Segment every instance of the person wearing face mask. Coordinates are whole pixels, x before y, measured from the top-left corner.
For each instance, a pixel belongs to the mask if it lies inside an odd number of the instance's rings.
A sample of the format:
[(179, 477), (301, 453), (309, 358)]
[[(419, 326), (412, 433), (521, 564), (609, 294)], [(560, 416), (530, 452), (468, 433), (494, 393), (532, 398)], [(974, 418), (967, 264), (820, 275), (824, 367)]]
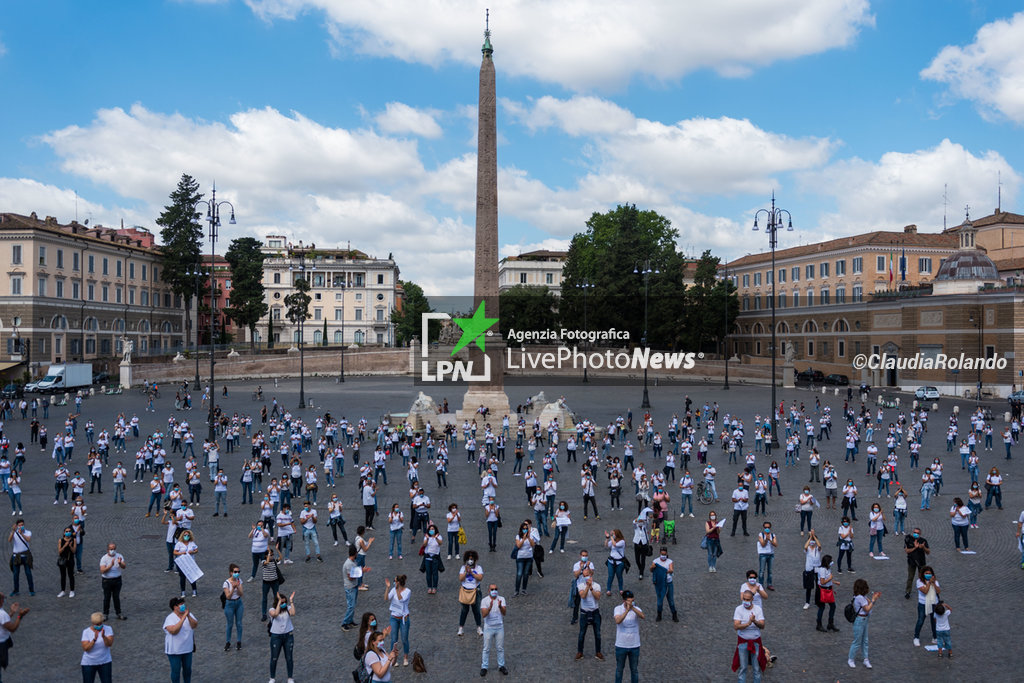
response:
[(747, 519), (749, 504), (749, 494), (746, 484), (741, 480), (737, 487), (732, 493), (732, 501), (734, 506), (732, 520), (732, 527), (731, 536), (735, 536), (736, 532), (737, 522), (742, 520), (743, 536), (749, 536), (747, 529)]
[(967, 506), (970, 512), (969, 525), (972, 528), (978, 528), (977, 519), (982, 507), (982, 492), (977, 482), (973, 482), (969, 488)]
[(573, 611), (570, 624), (575, 625), (578, 620), (580, 605), (580, 599), (579, 590), (577, 583), (584, 570), (589, 567), (593, 570), (594, 566), (589, 557), (589, 551), (583, 550), (580, 554), (580, 559), (572, 566), (573, 577), (570, 583), (570, 588), (571, 604)]
[(564, 548), (568, 531), (572, 523), (567, 501), (561, 501), (553, 517), (552, 524), (556, 529), (549, 551), (550, 553), (554, 552), (556, 545), (560, 542), (560, 552), (565, 553)]
[(63, 530), (58, 542), (58, 553), (57, 564), (60, 576), (61, 590), (57, 597), (64, 597), (68, 582), (70, 586), (70, 597), (75, 597), (75, 581), (74, 577), (76, 540), (74, 531), (70, 525)]
[(252, 582), (255, 578), (261, 561), (266, 554), (269, 544), (270, 535), (265, 526), (265, 522), (262, 517), (261, 520), (252, 526), (249, 536), (251, 540), (251, 559), (252, 563), (251, 574), (246, 582)]
[(120, 595), (122, 587), (123, 571), (126, 567), (125, 557), (116, 551), (116, 544), (109, 542), (107, 552), (100, 559), (99, 565), (103, 595), (103, 621), (107, 620), (109, 615), (111, 600), (113, 600), (114, 609), (118, 620), (126, 620), (121, 608)]
[(97, 612), (92, 614), (90, 618), (90, 626), (83, 630), (80, 641), (83, 651), (81, 662), (83, 681), (92, 683), (98, 675), (101, 683), (109, 683), (112, 679), (112, 658), (110, 650), (113, 644), (114, 636), (112, 628), (103, 624), (104, 619), (102, 614)]
[(762, 608), (753, 602), (753, 592), (745, 589), (741, 594), (741, 604), (735, 608), (733, 616), (733, 626), (738, 639), (731, 670), (739, 672), (738, 679), (739, 683), (746, 683), (748, 667), (753, 669), (753, 683), (760, 683), (762, 670), (767, 666), (767, 657), (761, 641), (761, 630), (765, 625), (765, 620)]
[[(357, 660), (361, 660), (369, 646), (369, 641), (373, 632), (378, 630), (378, 621), (374, 613), (370, 612), (365, 612), (361, 617), (356, 644), (354, 650), (354, 655)], [(382, 632), (385, 637), (389, 636), (391, 632), (391, 627), (387, 625)], [(345, 628), (346, 631), (350, 629)]]
[(374, 682), (389, 683), (391, 679), (391, 671), (397, 659), (398, 642), (390, 651), (385, 649), (385, 635), (379, 631), (374, 631), (370, 636), (368, 646), (362, 660), (366, 672), (370, 674), (370, 680)]
[(972, 513), (971, 509), (964, 505), (963, 501), (960, 497), (956, 497), (949, 513), (954, 534), (954, 540), (956, 548), (959, 552), (961, 537), (964, 545), (963, 552), (969, 552), (968, 535), (968, 530)]
[(328, 503), (329, 525), (331, 529), (333, 538), (334, 546), (339, 546), (338, 536), (339, 530), (346, 545), (348, 544), (348, 539), (343, 514), (343, 505), (336, 494), (332, 494), (331, 500)]
[(400, 505), (396, 503), (393, 506), (391, 511), (388, 516), (389, 530), (389, 554), (388, 559), (392, 561), (397, 547), (399, 561), (403, 559), (402, 550), (402, 537), (404, 522), (404, 513), (400, 510)]
[(525, 521), (520, 524), (518, 533), (514, 540), (514, 547), (511, 554), (516, 563), (515, 596), (526, 595), (529, 577), (534, 560), (534, 553), (535, 539), (531, 536), (529, 523)]
[[(181, 534), (173, 550), (175, 558), (187, 555), (195, 555), (198, 551), (198, 546), (194, 541), (193, 536), (191, 531), (186, 531)], [(182, 598), (185, 598), (186, 582), (185, 573), (178, 567), (180, 589)], [(191, 586), (193, 596), (197, 596), (197, 584), (192, 581)]]
[(438, 576), (442, 566), (440, 557), (441, 543), (436, 525), (431, 523), (427, 527), (421, 547), (421, 553), (423, 557), (419, 571), (426, 574), (427, 594), (436, 594), (438, 584)]
[(920, 492), (922, 497), (920, 510), (929, 510), (931, 499), (935, 492), (935, 480), (931, 468), (927, 468), (921, 477), (921, 485)]
[(656, 602), (657, 612), (656, 621), (662, 621), (663, 602), (667, 595), (673, 622), (679, 622), (678, 615), (674, 600), (674, 563), (668, 556), (668, 548), (663, 546), (659, 552), (659, 556), (654, 559), (649, 567), (656, 592)]
[(927, 616), (930, 623), (933, 645), (937, 640), (935, 616), (933, 610), (934, 605), (940, 600), (941, 588), (933, 570), (930, 566), (926, 565), (920, 569), (916, 583), (918, 601), (917, 608), (918, 615), (915, 627), (913, 643), (915, 647), (920, 646), (920, 635), (922, 627)]
[(874, 550), (876, 543), (878, 548), (878, 553), (877, 557), (886, 558), (882, 545), (883, 539), (886, 531), (884, 515), (879, 504), (875, 502), (872, 506), (869, 516), (869, 532), (870, 536), (869, 553), (869, 557), (875, 557)]
[(481, 670), (480, 676), (485, 677), (490, 666), (490, 654), (492, 647), (497, 651), (498, 670), (504, 675), (509, 675), (505, 660), (503, 619), (507, 611), (507, 602), (504, 597), (500, 596), (497, 585), (492, 583), (489, 587), (488, 595), (480, 602), (480, 611), (483, 616), (483, 644)]
[(908, 508), (907, 495), (902, 486), (898, 486), (894, 499), (894, 508), (893, 512), (894, 526), (894, 535), (905, 535), (905, 521), (907, 516)]
[(479, 559), (477, 552), (470, 550), (465, 553), (465, 562), (460, 570), (459, 579), (460, 583), (459, 592), (459, 602), (461, 606), (461, 610), (457, 635), (462, 636), (464, 632), (464, 626), (468, 613), (472, 610), (477, 627), (478, 635), (484, 635), (481, 626), (480, 595), (480, 586), (483, 575), (483, 569), (478, 565)]
[(577, 645), (576, 661), (583, 659), (583, 650), (588, 627), (593, 626), (595, 645), (595, 657), (602, 662), (604, 658), (601, 648), (601, 636), (600, 631), (601, 617), (599, 607), (599, 600), (601, 596), (601, 586), (593, 580), (593, 566), (586, 566), (576, 583), (576, 588), (580, 597), (580, 627)]
[(409, 604), (411, 599), (412, 591), (406, 587), (407, 577), (403, 574), (395, 577), (395, 582), (393, 586), (390, 580), (385, 577), (385, 597), (389, 602), (391, 641), (391, 647), (396, 653), (400, 640), (403, 650), (403, 666), (409, 666), (409, 654), (410, 648), (409, 643), (410, 611)]
[(837, 544), (839, 551), (837, 562), (837, 573), (842, 573), (842, 561), (845, 554), (848, 570), (853, 574), (852, 563), (852, 553), (854, 545), (853, 540), (854, 533), (851, 525), (851, 521), (848, 517), (844, 516), (841, 521), (841, 525), (838, 531), (838, 539)]
[(24, 520), (20, 519), (12, 527), (11, 532), (8, 537), (8, 541), (11, 545), (11, 559), (10, 564), (13, 575), (14, 589), (11, 594), (13, 596), (19, 594), (19, 589), (21, 569), (24, 568), (28, 583), (30, 595), (35, 595), (32, 571), (33, 559), (30, 546), (33, 532), (25, 529)]
[(303, 508), (299, 515), (299, 520), (302, 527), (302, 534), (305, 552), (305, 562), (311, 562), (311, 557), (310, 551), (312, 546), (318, 562), (323, 562), (320, 551), (317, 528), (318, 515), (316, 510), (312, 508), (311, 501), (306, 500)]
[(701, 544), (707, 552), (708, 573), (715, 573), (717, 570), (717, 559), (722, 553), (720, 538), (720, 534), (721, 530), (724, 525), (724, 520), (719, 521), (716, 512), (711, 511), (705, 525), (705, 534)]
[[(820, 558), (820, 565), (814, 570), (815, 602), (817, 607), (816, 630), (822, 632), (839, 632), (834, 623), (834, 617), (836, 606), (834, 588), (840, 585), (839, 580), (834, 578), (832, 571), (834, 565), (832, 555), (826, 555)], [(822, 619), (826, 605), (829, 609), (827, 629), (822, 626)]]
[(244, 591), (241, 578), (240, 567), (232, 563), (229, 567), (229, 576), (222, 585), (223, 596), (222, 601), (223, 609), (226, 620), (226, 639), (224, 651), (229, 651), (233, 622), (235, 626), (237, 640), (236, 645), (237, 650), (242, 650), (242, 620), (244, 613), (244, 605), (242, 599)]
[(803, 609), (809, 609), (812, 592), (817, 596), (817, 591), (815, 590), (817, 569), (822, 565), (821, 546), (813, 529), (810, 529), (807, 540), (804, 544), (805, 560), (805, 564), (803, 574), (803, 585), (805, 589), (805, 602)]
[(856, 513), (857, 507), (857, 488), (854, 483), (853, 479), (849, 479), (843, 489), (843, 496), (842, 505), (843, 515), (851, 517), (852, 521), (857, 521)]
[(615, 608), (613, 615), (616, 625), (616, 635), (615, 644), (616, 660), (615, 683), (622, 683), (625, 664), (629, 660), (631, 683), (639, 683), (639, 654), (640, 646), (639, 621), (645, 618), (641, 609), (635, 605), (633, 592), (626, 590), (621, 592), (623, 603)]
[(634, 560), (639, 572), (639, 579), (642, 580), (647, 557), (653, 554), (650, 542), (650, 526), (651, 508), (644, 508), (633, 522), (634, 537), (633, 535)]
[(809, 487), (805, 486), (799, 497), (798, 503), (798, 507), (800, 518), (800, 535), (803, 537), (805, 526), (809, 532), (812, 527), (812, 522), (813, 512), (817, 502), (811, 492)]
[(1002, 477), (998, 469), (993, 467), (986, 478), (985, 487), (987, 491), (985, 503), (985, 509), (989, 509), (994, 498), (998, 509), (1002, 510), (1001, 495), (1001, 491)]
[(778, 545), (777, 537), (772, 531), (771, 522), (765, 522), (763, 526), (763, 530), (759, 533), (757, 541), (757, 548), (759, 563), (759, 580), (767, 586), (768, 590), (774, 591), (773, 582), (773, 562), (775, 555), (775, 550)]
[(753, 483), (754, 487), (754, 498), (755, 510), (754, 517), (758, 516), (759, 512), (766, 515), (766, 506), (768, 487), (768, 483), (765, 478), (763, 473), (759, 473)]
[(175, 597), (170, 599), (169, 604), (170, 612), (164, 620), (163, 627), (165, 634), (165, 645), (164, 649), (169, 661), (172, 683), (191, 683), (193, 653), (194, 649), (194, 631), (198, 625), (198, 621), (188, 608), (183, 597)]

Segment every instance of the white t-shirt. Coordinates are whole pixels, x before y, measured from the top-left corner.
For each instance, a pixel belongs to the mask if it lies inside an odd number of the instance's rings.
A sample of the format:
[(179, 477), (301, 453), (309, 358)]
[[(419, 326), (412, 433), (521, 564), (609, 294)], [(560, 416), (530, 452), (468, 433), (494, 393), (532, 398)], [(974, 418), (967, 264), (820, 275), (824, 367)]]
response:
[(191, 653), (193, 651), (194, 635), (193, 630), (188, 617), (184, 618), (181, 628), (176, 635), (172, 635), (166, 629), (177, 624), (180, 620), (179, 615), (175, 613), (171, 613), (165, 619), (163, 626), (165, 633), (165, 654), (176, 655)]
[(113, 632), (111, 627), (107, 625), (102, 625), (102, 634), (99, 638), (95, 638), (98, 631), (91, 627), (84, 629), (81, 636), (81, 642), (87, 642), (96, 639), (91, 649), (83, 652), (81, 660), (81, 665), (101, 665), (112, 661), (111, 651), (104, 641), (104, 636), (109, 637), (113, 637)]
[[(475, 565), (472, 567), (465, 566), (466, 571), (464, 577), (462, 580), (461, 585), (467, 589), (472, 590), (478, 587), (482, 578), (483, 572), (482, 567)], [(475, 571), (476, 576), (473, 575)]]
[(741, 511), (748, 510), (749, 506), (749, 492), (743, 489), (737, 488), (732, 493), (732, 498), (738, 500), (734, 504), (734, 510)]
[[(598, 609), (598, 600), (593, 596), (596, 594), (600, 595), (601, 587), (595, 580), (592, 584), (593, 592), (588, 592), (585, 596), (581, 597), (580, 609), (583, 611), (592, 611)], [(586, 577), (581, 575), (578, 579), (576, 584), (577, 594), (585, 588), (586, 584)]]
[(742, 592), (749, 591), (753, 593), (753, 604), (757, 607), (762, 607), (762, 598), (759, 591), (763, 589), (763, 587), (756, 579), (753, 585), (747, 581), (743, 582), (740, 587), (739, 592), (742, 597)]
[(666, 570), (667, 583), (673, 583), (673, 574), (671, 570), (673, 569), (673, 561), (669, 558), (662, 559), (660, 555), (652, 563)]
[(936, 631), (950, 631), (949, 621), (951, 609), (947, 607), (942, 615), (935, 614)]
[(11, 621), (9, 614), (4, 610), (0, 608), (0, 643), (3, 643), (11, 638), (11, 634), (3, 625)]
[[(772, 532), (762, 530), (758, 537), (757, 546), (757, 550), (758, 554), (769, 554), (773, 555), (775, 551), (775, 547), (771, 541), (776, 537)], [(764, 545), (762, 545), (762, 541), (764, 541)]]
[(269, 536), (266, 531), (257, 528), (253, 533), (251, 547), (251, 553), (256, 554), (265, 554), (268, 548), (268, 540)]
[[(615, 648), (640, 648), (639, 618), (635, 611), (630, 610), (626, 615), (621, 622), (616, 624)], [(614, 610), (614, 615), (617, 617), (627, 612), (627, 608), (624, 604), (620, 604)]]
[(500, 607), (505, 605), (507, 609), (507, 604), (504, 597), (492, 598), (489, 594), (481, 600), (480, 608), (482, 610), (490, 608), (490, 612), (483, 619), (485, 625), (489, 627), (501, 627), (503, 624), (503, 617), (501, 613)]
[(805, 551), (805, 566), (804, 571), (812, 571), (821, 566), (821, 549), (819, 544), (814, 546), (809, 546)]
[(379, 677), (375, 674), (372, 673), (372, 665), (378, 663), (383, 663), (387, 661), (387, 658), (381, 656), (374, 651), (368, 650), (364, 656), (363, 662), (367, 672), (371, 673), (371, 680), (376, 682), (387, 683), (391, 681), (391, 668), (389, 668), (383, 677)]
[(389, 609), (391, 616), (402, 618), (409, 615), (409, 605), (412, 592), (408, 587), (401, 591), (394, 585), (389, 591), (387, 596), (390, 601)]
[(274, 634), (286, 634), (292, 632), (294, 628), (288, 609), (281, 609), (276, 617), (272, 619), (270, 627), (270, 632)]
[[(746, 623), (753, 613), (756, 621), (761, 621), (765, 618), (761, 607), (755, 603), (750, 609), (741, 604), (735, 608), (733, 617), (734, 621), (740, 621)], [(750, 624), (736, 632), (738, 636), (747, 640), (753, 640), (760, 637), (760, 629), (754, 624)]]
[[(927, 591), (925, 592), (921, 592), (921, 588), (925, 587), (925, 583), (919, 577), (916, 581), (917, 595), (919, 604), (926, 604)], [(934, 584), (937, 588), (942, 589), (938, 581), (934, 581)]]

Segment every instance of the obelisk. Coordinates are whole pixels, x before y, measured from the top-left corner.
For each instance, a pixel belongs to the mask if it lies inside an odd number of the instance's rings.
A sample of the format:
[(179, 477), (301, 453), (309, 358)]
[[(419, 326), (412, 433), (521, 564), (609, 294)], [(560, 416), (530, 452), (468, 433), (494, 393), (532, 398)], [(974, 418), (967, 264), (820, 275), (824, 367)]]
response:
[[(488, 10), (479, 80), (478, 127), (474, 284), (473, 310), (484, 301), (487, 317), (499, 318), (498, 265), (497, 150), (495, 73), (490, 35)], [(458, 415), (460, 420), (467, 416), (470, 420), (482, 404), (489, 409), (489, 420), (499, 419), (510, 412), (508, 396), (504, 393), (503, 370), (503, 344), (498, 333), (485, 340), (486, 354), (490, 362), (490, 377), (488, 381), (470, 382), (464, 398), (463, 409)], [(485, 353), (471, 345), (470, 359), (474, 361), (474, 368), (483, 365)]]

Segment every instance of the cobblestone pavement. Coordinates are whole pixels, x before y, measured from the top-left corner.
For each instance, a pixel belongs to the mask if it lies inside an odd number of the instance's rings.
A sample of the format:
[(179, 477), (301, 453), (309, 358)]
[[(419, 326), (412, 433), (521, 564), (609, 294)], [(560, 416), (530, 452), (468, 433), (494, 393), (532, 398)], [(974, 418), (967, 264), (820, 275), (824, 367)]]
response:
[[(983, 454), (982, 469), (997, 463), (1006, 477), (1004, 511), (985, 511), (971, 537), (974, 556), (955, 554), (947, 511), (953, 495), (965, 495), (969, 477), (946, 452), (942, 428), (953, 402), (943, 399), (924, 442), (923, 462), (939, 454), (946, 464), (946, 486), (930, 512), (918, 512), (919, 494), (912, 493), (908, 526), (921, 526), (933, 549), (930, 559), (951, 606), (955, 659), (949, 660), (911, 645), (917, 605), (902, 598), (906, 570), (901, 537), (886, 537), (887, 562), (868, 558), (867, 511), (875, 490), (874, 478), (865, 476), (862, 455), (856, 464), (843, 463), (844, 443), (834, 434), (821, 451), (861, 486), (861, 521), (856, 523), (855, 575), (845, 574), (837, 592), (839, 635), (815, 632), (814, 609), (803, 611), (801, 537), (794, 507), (797, 490), (807, 478), (806, 454), (798, 467), (782, 469), (783, 498), (769, 498), (768, 515), (781, 541), (774, 571), (776, 591), (767, 599), (765, 641), (780, 659), (765, 680), (791, 681), (930, 680), (1020, 680), (1017, 664), (1001, 659), (1013, 646), (994, 648), (1010, 627), (1007, 609), (1023, 579), (1011, 524), (1022, 508), (1017, 474), (1024, 449), (1017, 447), (1014, 461), (1004, 461), (998, 437), (995, 451)], [(65, 681), (79, 677), (79, 634), (102, 603), (97, 564), (108, 540), (116, 541), (129, 562), (122, 597), (128, 621), (113, 621), (115, 680), (156, 681), (169, 678), (160, 629), (169, 598), (178, 593), (177, 576), (162, 571), (166, 561), (163, 529), (155, 518), (145, 518), (146, 484), (129, 484), (127, 505), (113, 506), (108, 473), (103, 494), (85, 495), (89, 510), (84, 575), (78, 576), (77, 597), (57, 599), (56, 543), (71, 506), (52, 505), (52, 460), (30, 447), (23, 485), (26, 527), (34, 533), (36, 595), (13, 598), (32, 610), (16, 634), (6, 681)], [(452, 501), (461, 503), (470, 547), (481, 551), (485, 581), (496, 580), (509, 602), (505, 638), (510, 680), (609, 681), (614, 675), (613, 598), (602, 599), (604, 663), (595, 660), (592, 636), (588, 635), (585, 660), (573, 662), (577, 634), (566, 605), (570, 568), (580, 548), (587, 547), (598, 562), (598, 582), (604, 584), (602, 530), (619, 527), (629, 534), (635, 504), (627, 495), (623, 511), (609, 511), (605, 486), (599, 491), (600, 520), (582, 520), (579, 482), (573, 466), (561, 468), (560, 494), (575, 512), (566, 553), (550, 556), (543, 579), (533, 576), (528, 596), (513, 598), (514, 566), (509, 556), (516, 519), (532, 516), (524, 501), (522, 478), (511, 477), (511, 458), (501, 471), (499, 497), (505, 515), (497, 552), (487, 553), (476, 471), (465, 463), (461, 443), (453, 454), (448, 489), (439, 491), (432, 476), (423, 477), (436, 512)], [(758, 566), (753, 537), (725, 537), (718, 573), (709, 575), (699, 541), (706, 507), (698, 506), (696, 518), (678, 519), (678, 544), (669, 547), (676, 564), (676, 596), (682, 623), (654, 622), (654, 586), (632, 571), (625, 579), (648, 618), (642, 625), (641, 679), (645, 681), (733, 681), (730, 665), (735, 639), (730, 620), (746, 570)], [(255, 506), (239, 506), (238, 466), (241, 453), (223, 456), (229, 476), (230, 517), (212, 518), (212, 486), (207, 484), (195, 527), (199, 564), (206, 573), (190, 605), (200, 621), (194, 670), (197, 681), (255, 681), (268, 679), (269, 639), (259, 619), (258, 582), (246, 585), (244, 650), (223, 652), (224, 619), (216, 594), (232, 560), (246, 568), (250, 559), (247, 533), (257, 515)], [(370, 591), (359, 594), (357, 615), (370, 608), (386, 620), (383, 578), (406, 572), (413, 590), (410, 644), (426, 659), (426, 676), (398, 667), (392, 680), (467, 681), (478, 679), (481, 643), (473, 628), (457, 638), (457, 561), (449, 561), (437, 595), (427, 595), (414, 550), (402, 561), (387, 561), (384, 525), (378, 524), (377, 541), (368, 557)], [(296, 591), (296, 681), (349, 680), (356, 633), (339, 630), (344, 607), (341, 573), (344, 546), (335, 547), (321, 524), (324, 564), (299, 562), (287, 568), (287, 591)], [(337, 416), (374, 421), (387, 410), (405, 412), (418, 391), (408, 379), (352, 378), (342, 387), (326, 379), (309, 379), (306, 392), (317, 408), (297, 412), (310, 422), (323, 406)], [(745, 419), (751, 444), (753, 413), (766, 414), (770, 401), (768, 389), (736, 386), (729, 393), (712, 387), (652, 387), (653, 414), (661, 430), (673, 412), (682, 413), (684, 394), (699, 402), (716, 400)], [(872, 616), (870, 640), (874, 671), (847, 669), (846, 656), (853, 629), (840, 617), (855, 578), (864, 578), (883, 596)], [(562, 393), (574, 410), (603, 425), (632, 406), (635, 421), (641, 416), (639, 387), (562, 386), (547, 390), (550, 398)], [(172, 406), (165, 393), (154, 416), (139, 395), (93, 397), (85, 402), (82, 419), (93, 418), (99, 431), (120, 411), (138, 411), (145, 433), (165, 425)], [(361, 518), (353, 466), (335, 489), (347, 506), (350, 535)], [(399, 461), (389, 466), (390, 484), (379, 493), (381, 509), (398, 500), (407, 509), (407, 490)], [(228, 412), (259, 412), (249, 386), (234, 382), (223, 405)], [(819, 510), (813, 519), (827, 551), (832, 551), (841, 512)], [(720, 449), (711, 450), (725, 499), (734, 476)], [(15, 417), (4, 426), (12, 442), (28, 441), (28, 422)], [(297, 403), (297, 382), (283, 382), (272, 394), (291, 408)], [(814, 394), (788, 389), (779, 398), (803, 401), (813, 408)], [(525, 401), (529, 387), (510, 388), (512, 404)], [(200, 439), (205, 431), (199, 410), (188, 414)], [(73, 466), (83, 469), (84, 438), (79, 438)], [(828, 396), (838, 429), (842, 397)], [(460, 403), (461, 390), (445, 389), (450, 404)], [(47, 424), (52, 434), (59, 426), (55, 407)], [(714, 505), (720, 516), (730, 516), (730, 503)], [(679, 489), (670, 487), (676, 515)], [(891, 501), (883, 499), (883, 510), (891, 517)], [(0, 584), (6, 593), (12, 584), (9, 575)], [(651, 468), (650, 452), (637, 454)], [(277, 680), (286, 679), (282, 658)], [(910, 459), (901, 451), (904, 473)], [(753, 530), (762, 521), (750, 515)], [(759, 456), (759, 471), (769, 465)]]

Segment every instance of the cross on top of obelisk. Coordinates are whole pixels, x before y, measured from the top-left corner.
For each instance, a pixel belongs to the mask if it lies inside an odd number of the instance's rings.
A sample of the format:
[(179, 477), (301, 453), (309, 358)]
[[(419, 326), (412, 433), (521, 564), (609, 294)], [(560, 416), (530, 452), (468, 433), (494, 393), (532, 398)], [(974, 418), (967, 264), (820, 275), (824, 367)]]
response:
[(489, 9), (487, 9), (485, 16), (485, 41), (482, 48), (482, 51), (485, 56), (490, 56), (493, 52), (490, 40), (491, 33), (489, 29)]

